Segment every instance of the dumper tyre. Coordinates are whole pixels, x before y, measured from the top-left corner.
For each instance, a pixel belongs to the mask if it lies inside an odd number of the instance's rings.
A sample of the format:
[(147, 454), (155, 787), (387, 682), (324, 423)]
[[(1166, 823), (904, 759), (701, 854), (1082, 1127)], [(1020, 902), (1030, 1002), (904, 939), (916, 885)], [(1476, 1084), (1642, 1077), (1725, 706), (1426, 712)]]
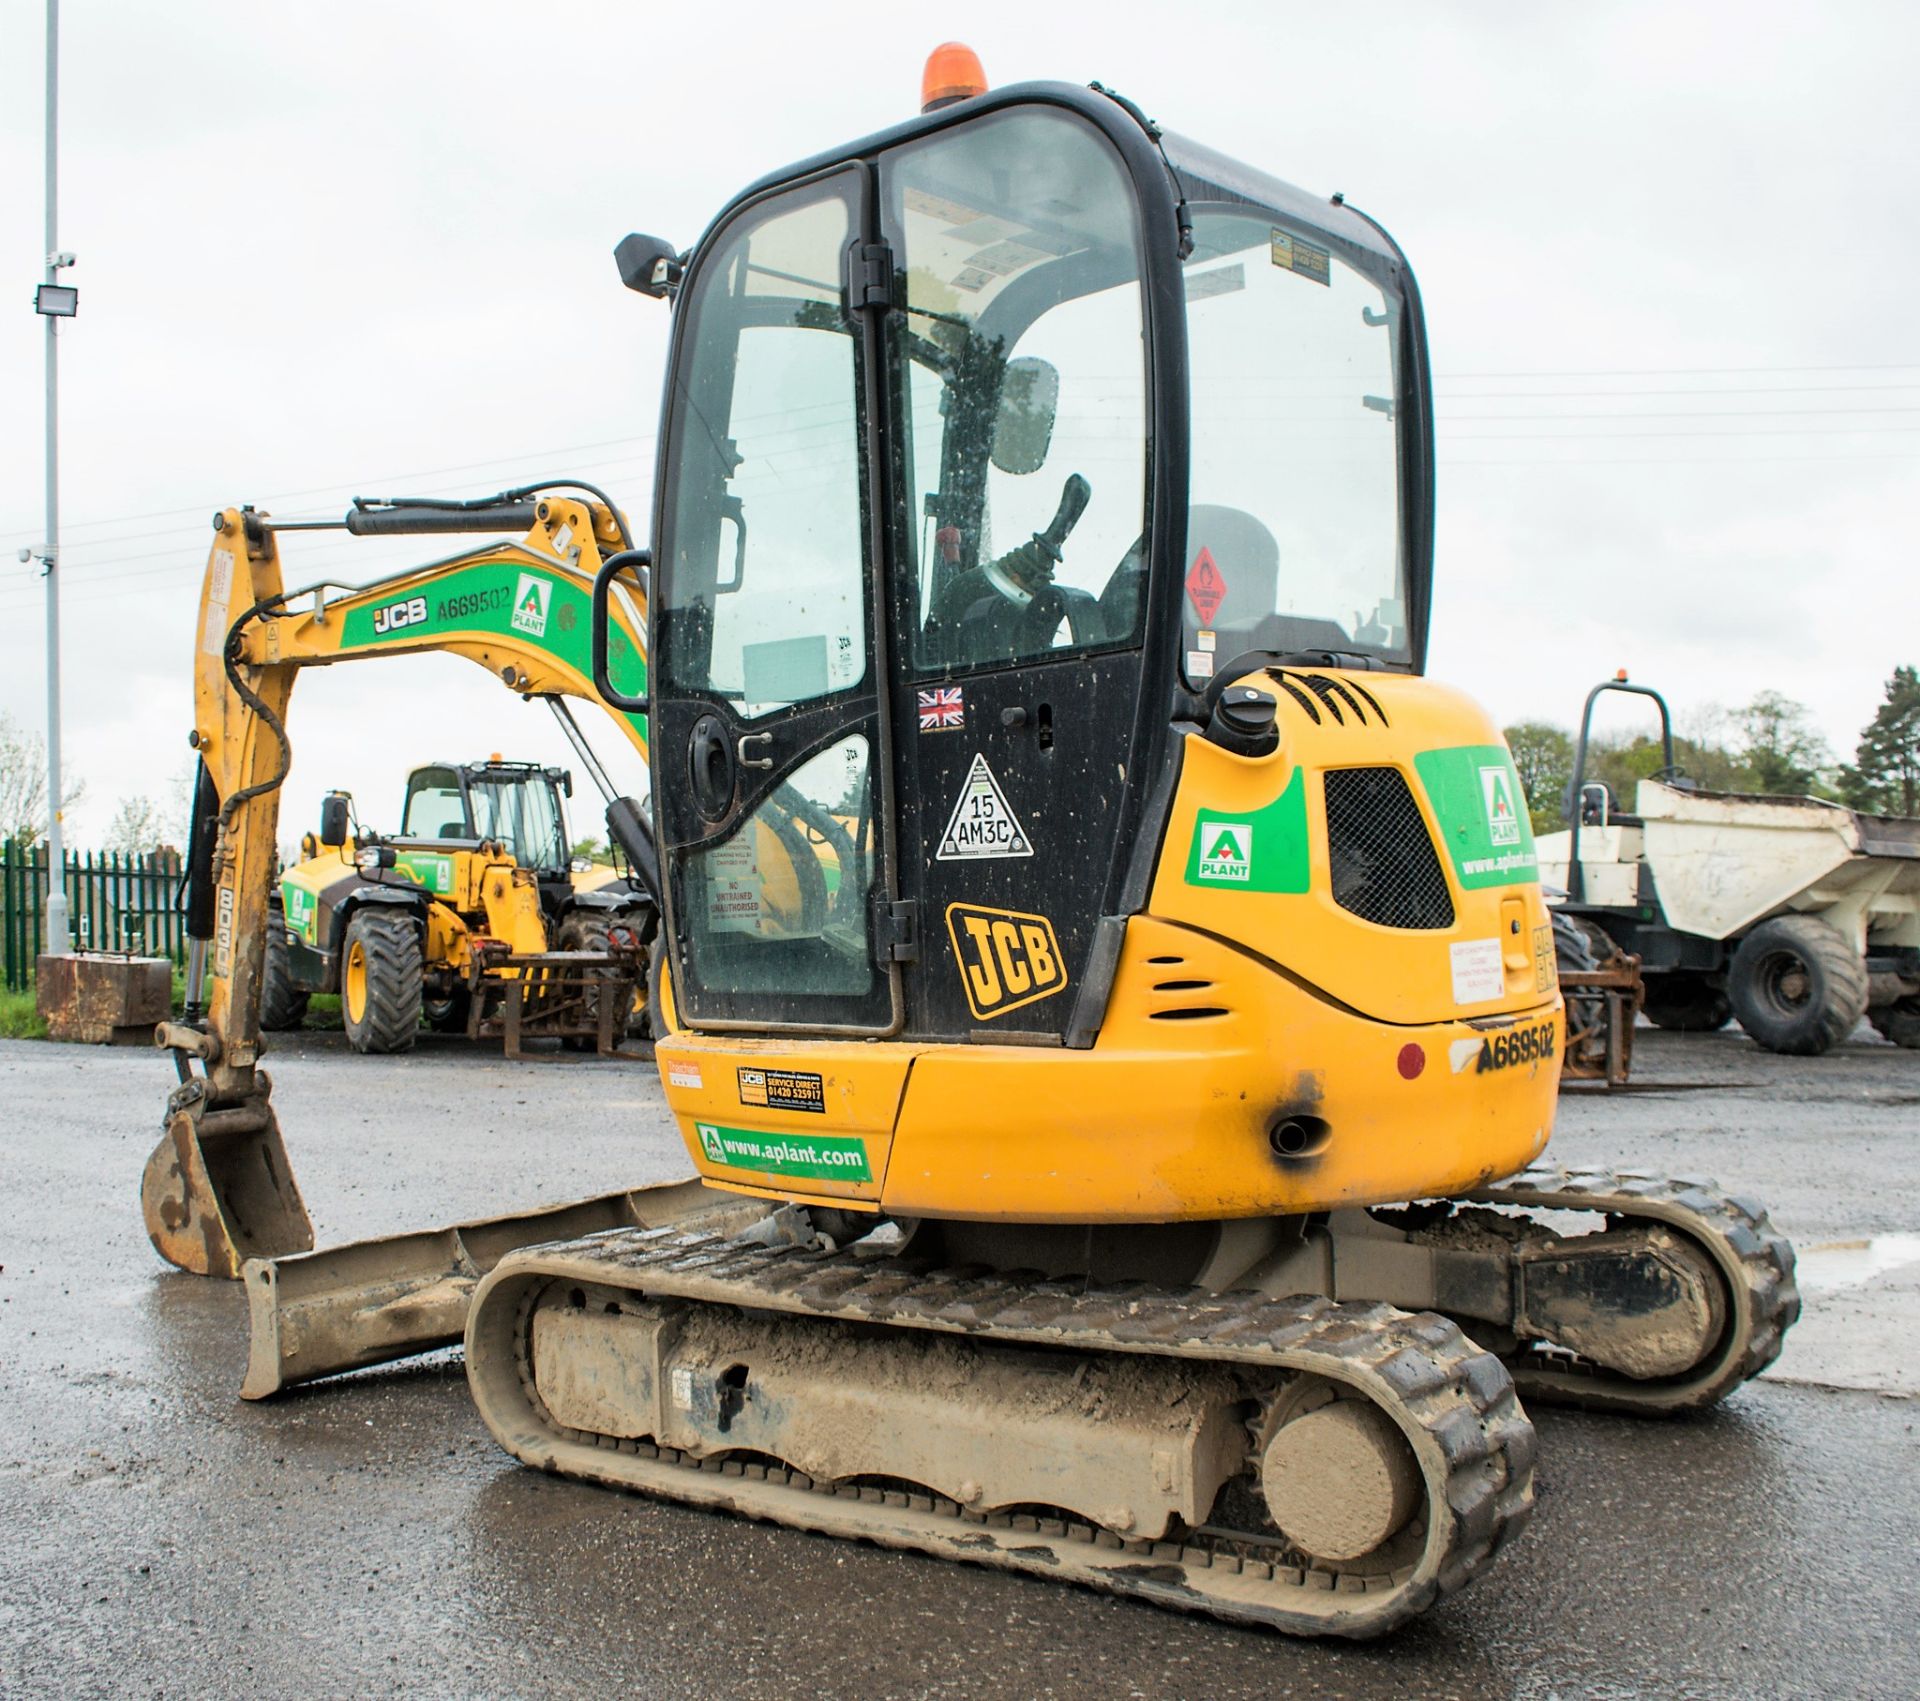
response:
[(282, 910), (276, 907), (269, 911), (260, 1002), (260, 1025), (263, 1030), (279, 1032), (302, 1027), (308, 1008), (309, 992), (294, 983), (291, 970), (291, 957)]
[(1643, 1011), (1651, 1022), (1664, 1030), (1683, 1032), (1712, 1032), (1723, 1028), (1732, 1017), (1734, 1007), (1725, 989), (1712, 983), (1705, 975), (1687, 972), (1669, 972), (1646, 976)]
[(389, 907), (368, 905), (355, 912), (345, 933), (340, 974), (342, 1016), (350, 1045), (361, 1054), (390, 1054), (412, 1049), (418, 1032), (423, 1008), (424, 963), (418, 923), (410, 913)]
[[(558, 937), (558, 948), (563, 951), (607, 952), (611, 946), (611, 935), (614, 929), (630, 930), (644, 939), (647, 916), (640, 910), (613, 911), (576, 909), (562, 922)], [(650, 1033), (649, 1011), (644, 1002), (645, 981), (643, 977), (642, 996), (624, 1024), (616, 1023), (614, 1034), (615, 1042), (629, 1034)], [(571, 1037), (562, 1042), (568, 1049), (594, 1050), (597, 1042), (593, 1038)], [(586, 1006), (589, 1017), (597, 1019), (598, 993), (589, 992)]]
[(1920, 1050), (1920, 997), (1909, 996), (1888, 1004), (1872, 1008), (1868, 1013), (1873, 1026), (1886, 1039), (1900, 1048)]
[(1743, 939), (1734, 955), (1729, 974), (1729, 991), (1735, 1012), (1748, 1035), (1765, 1048), (1781, 1055), (1820, 1056), (1847, 1037), (1867, 1010), (1868, 978), (1863, 958), (1832, 926), (1817, 917), (1787, 914), (1762, 923)]

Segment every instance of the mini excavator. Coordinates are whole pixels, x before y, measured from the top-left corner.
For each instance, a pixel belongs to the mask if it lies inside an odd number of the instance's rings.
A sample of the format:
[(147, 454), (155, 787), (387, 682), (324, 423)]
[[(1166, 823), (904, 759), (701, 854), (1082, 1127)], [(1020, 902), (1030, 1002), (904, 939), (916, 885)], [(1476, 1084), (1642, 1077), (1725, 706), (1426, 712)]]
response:
[[(929, 61), (923, 116), (762, 179), (730, 203), (691, 251), (635, 235), (616, 251), (624, 281), (675, 310), (650, 550), (617, 549), (595, 569), (596, 686), (619, 713), (648, 716), (663, 929), (655, 964), (662, 1090), (704, 1186), (629, 1194), (586, 1233), (531, 1217), (413, 1237), (422, 1292), (457, 1293), (472, 1394), (501, 1445), (535, 1468), (756, 1518), (1094, 1587), (1288, 1632), (1369, 1636), (1401, 1623), (1478, 1574), (1530, 1516), (1535, 1442), (1521, 1399), (1648, 1414), (1708, 1407), (1773, 1360), (1798, 1309), (1791, 1249), (1758, 1206), (1703, 1184), (1544, 1167), (1564, 1035), (1552, 935), (1516, 772), (1493, 721), (1424, 673), (1432, 580), (1433, 436), (1421, 300), (1405, 256), (1374, 219), (1179, 138), (1100, 85), (987, 87), (971, 54), (949, 46)], [(248, 1391), (431, 1344), (397, 1320), (392, 1242), (351, 1249), (322, 1295), (294, 1256), (252, 1262), (258, 1371), (263, 1293), (280, 1354)], [(216, 854), (214, 998), (206, 1031), (173, 1039), (219, 1056), (180, 1155), (204, 1150), (252, 1048), (218, 1047), (221, 1019), (245, 1021), (267, 870)], [(216, 633), (233, 691), (265, 691), (274, 662), (257, 573), (248, 616)], [(645, 582), (646, 688), (615, 640)], [(262, 1132), (233, 1123), (224, 1165), (285, 1157)], [(794, 833), (796, 795), (838, 830)]]

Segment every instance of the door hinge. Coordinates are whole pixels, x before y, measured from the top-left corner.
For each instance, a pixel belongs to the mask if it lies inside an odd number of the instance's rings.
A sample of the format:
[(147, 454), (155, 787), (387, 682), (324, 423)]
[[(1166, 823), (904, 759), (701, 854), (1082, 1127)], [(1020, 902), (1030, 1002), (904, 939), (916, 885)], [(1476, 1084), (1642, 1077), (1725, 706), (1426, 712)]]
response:
[(889, 902), (882, 898), (875, 901), (875, 959), (883, 967), (890, 963), (915, 962), (919, 956), (918, 903), (913, 901)]
[(890, 246), (884, 243), (855, 244), (848, 252), (848, 299), (850, 312), (885, 311), (892, 305), (894, 282), (894, 262)]

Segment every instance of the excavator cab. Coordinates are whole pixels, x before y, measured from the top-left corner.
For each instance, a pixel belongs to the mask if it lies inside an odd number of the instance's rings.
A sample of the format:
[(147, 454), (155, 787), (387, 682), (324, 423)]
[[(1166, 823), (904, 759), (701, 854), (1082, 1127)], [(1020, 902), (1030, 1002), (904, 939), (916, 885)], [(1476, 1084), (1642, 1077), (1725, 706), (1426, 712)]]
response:
[[(1207, 725), (1223, 682), (1280, 657), (1346, 668), (1418, 671), (1424, 659), (1431, 533), (1429, 405), (1418, 292), (1398, 248), (1366, 217), (1159, 132), (1125, 101), (1085, 88), (1031, 84), (972, 99), (759, 182), (728, 207), (681, 266), (656, 502), (650, 634), (653, 787), (665, 855), (676, 1008), (690, 1027), (1088, 1046), (1098, 1028), (1125, 916), (1140, 908), (1180, 762), (1175, 721)], [(847, 824), (853, 856), (792, 825), (796, 797)]]

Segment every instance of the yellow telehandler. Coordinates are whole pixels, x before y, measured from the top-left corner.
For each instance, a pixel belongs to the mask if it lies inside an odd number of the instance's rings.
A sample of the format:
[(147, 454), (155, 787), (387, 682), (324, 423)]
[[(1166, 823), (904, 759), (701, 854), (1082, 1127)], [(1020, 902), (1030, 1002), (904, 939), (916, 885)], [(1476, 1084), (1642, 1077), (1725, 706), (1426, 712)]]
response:
[[(1706, 1184), (1543, 1166), (1560, 1068), (1562, 1005), (1521, 788), (1495, 723), (1463, 694), (1423, 677), (1432, 586), (1433, 436), (1421, 300), (1405, 256), (1373, 218), (1166, 132), (1099, 85), (986, 87), (970, 54), (943, 48), (929, 65), (924, 115), (765, 177), (730, 203), (691, 250), (636, 235), (616, 251), (627, 284), (675, 305), (650, 550), (622, 547), (593, 566), (599, 693), (648, 725), (663, 928), (655, 963), (664, 1095), (702, 1182), (246, 1268), (256, 1327), (249, 1393), (463, 1334), (473, 1397), (502, 1446), (537, 1468), (790, 1525), (1086, 1585), (1291, 1632), (1373, 1636), (1480, 1573), (1530, 1515), (1535, 1439), (1520, 1398), (1663, 1414), (1711, 1405), (1772, 1360), (1798, 1310), (1791, 1251), (1759, 1206)], [(293, 632), (271, 525), (227, 516), (234, 554), (203, 674), (201, 744), (222, 833), (193, 869), (213, 947), (206, 1021), (162, 1034), (193, 1072), (149, 1172), (148, 1211), (220, 1270), (294, 1251), (292, 1190), (253, 1043), (277, 750), (240, 709), (283, 702)], [(554, 508), (552, 531), (601, 538), (604, 519)], [(630, 609), (645, 583), (646, 670)]]
[[(600, 1022), (600, 1012), (630, 1011), (656, 921), (655, 893), (640, 877), (603, 864), (575, 870), (563, 798), (572, 792), (572, 771), (494, 757), (481, 763), (428, 763), (409, 774), (397, 834), (381, 837), (350, 821), (351, 795), (335, 791), (323, 801), (320, 831), (304, 836), (299, 861), (281, 871), (270, 908), (259, 1023), (268, 1032), (299, 1028), (313, 992), (338, 993), (347, 1040), (358, 1053), (388, 1053), (412, 1048), (423, 1018), (436, 1032), (505, 1037), (512, 1056), (523, 1037), (554, 1034), (573, 1047), (610, 1049), (627, 1030), (628, 1020)], [(611, 789), (596, 764), (593, 771), (611, 803)]]

